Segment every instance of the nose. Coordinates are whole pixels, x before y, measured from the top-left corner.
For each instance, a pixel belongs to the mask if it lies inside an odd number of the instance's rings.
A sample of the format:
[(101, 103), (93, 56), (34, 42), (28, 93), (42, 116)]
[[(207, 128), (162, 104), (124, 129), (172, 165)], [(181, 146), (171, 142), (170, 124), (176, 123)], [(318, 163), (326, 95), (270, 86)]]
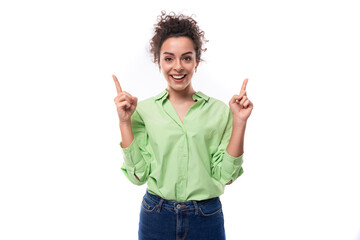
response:
[(174, 68), (175, 71), (180, 72), (183, 70), (181, 62), (181, 60), (180, 59), (176, 61)]

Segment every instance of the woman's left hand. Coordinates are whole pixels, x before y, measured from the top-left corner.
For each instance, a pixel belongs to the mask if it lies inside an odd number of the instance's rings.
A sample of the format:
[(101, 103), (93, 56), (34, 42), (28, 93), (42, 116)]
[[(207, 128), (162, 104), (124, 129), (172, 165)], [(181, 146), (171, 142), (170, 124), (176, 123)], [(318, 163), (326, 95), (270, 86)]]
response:
[(246, 86), (248, 81), (247, 77), (243, 82), (240, 93), (239, 95), (234, 95), (230, 101), (229, 100), (229, 105), (233, 115), (233, 123), (236, 124), (241, 124), (246, 123), (246, 122), (249, 117), (251, 113), (253, 108), (253, 104), (248, 98), (246, 92)]

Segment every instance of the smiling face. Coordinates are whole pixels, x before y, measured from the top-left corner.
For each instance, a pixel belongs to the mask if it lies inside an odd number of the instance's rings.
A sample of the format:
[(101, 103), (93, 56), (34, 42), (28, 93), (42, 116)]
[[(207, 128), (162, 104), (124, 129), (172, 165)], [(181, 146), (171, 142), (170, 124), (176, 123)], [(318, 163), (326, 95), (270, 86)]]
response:
[(193, 42), (190, 38), (186, 37), (172, 37), (165, 40), (162, 45), (160, 51), (160, 57), (159, 66), (162, 71), (164, 76), (168, 83), (168, 89), (176, 91), (187, 91), (192, 89), (191, 80), (196, 67), (197, 67), (200, 61), (196, 59), (196, 55)]

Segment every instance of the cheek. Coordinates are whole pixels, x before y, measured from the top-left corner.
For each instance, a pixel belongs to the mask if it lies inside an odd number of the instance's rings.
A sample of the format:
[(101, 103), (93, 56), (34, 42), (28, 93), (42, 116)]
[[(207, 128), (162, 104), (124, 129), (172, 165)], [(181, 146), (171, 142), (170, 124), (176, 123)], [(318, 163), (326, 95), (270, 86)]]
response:
[(196, 63), (194, 62), (188, 64), (188, 69), (195, 69), (196, 65)]
[(166, 64), (162, 63), (164, 64), (160, 64), (160, 68), (162, 69), (164, 73), (170, 70), (171, 68), (170, 64)]

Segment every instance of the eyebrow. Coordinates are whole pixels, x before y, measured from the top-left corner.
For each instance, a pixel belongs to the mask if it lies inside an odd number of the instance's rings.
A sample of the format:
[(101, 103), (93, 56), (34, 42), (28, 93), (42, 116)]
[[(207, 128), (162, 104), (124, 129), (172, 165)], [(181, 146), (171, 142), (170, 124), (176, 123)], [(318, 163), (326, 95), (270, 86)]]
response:
[[(189, 52), (183, 53), (181, 56), (189, 54), (190, 54), (194, 53), (190, 51)], [(169, 52), (165, 52), (162, 54), (166, 54), (174, 56), (174, 54)]]

